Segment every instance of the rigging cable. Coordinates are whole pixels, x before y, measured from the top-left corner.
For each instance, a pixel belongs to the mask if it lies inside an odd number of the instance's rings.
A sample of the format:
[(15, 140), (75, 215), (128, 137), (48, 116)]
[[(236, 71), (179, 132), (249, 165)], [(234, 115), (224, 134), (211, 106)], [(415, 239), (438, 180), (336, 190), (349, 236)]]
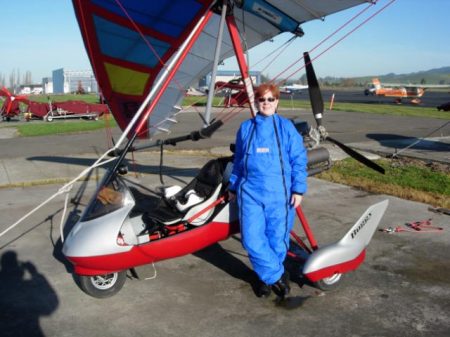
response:
[(101, 161), (113, 150), (110, 149), (97, 159), (95, 163), (81, 172), (78, 176), (67, 183), (63, 186), (55, 193), (22, 217), (13, 224), (0, 233), (0, 238), (15, 227), (25, 219), (38, 210), (55, 198), (57, 196), (64, 193), (68, 193), (72, 188), (74, 183), (81, 179), (81, 178), (85, 176), (92, 170), (97, 167), (99, 167), (115, 160), (116, 158), (112, 158)]
[[(261, 71), (262, 72), (272, 64), (290, 45), (297, 37), (298, 36), (293, 36), (285, 42), (280, 46), (276, 48), (268, 54), (253, 65), (253, 67), (264, 61), (269, 57), (275, 53), (278, 52), (273, 58)], [(203, 98), (199, 98), (199, 99), (195, 101), (186, 107), (184, 110), (191, 108), (192, 108), (197, 112), (199, 113), (198, 108), (197, 110), (196, 105), (202, 101), (203, 101)], [(227, 113), (228, 115), (229, 111), (225, 111), (225, 109), (221, 109), (223, 110), (216, 114), (216, 119), (221, 119), (222, 115)], [(228, 83), (224, 83), (215, 88), (215, 92), (218, 92), (224, 88), (227, 84)]]
[[(276, 52), (279, 48), (280, 49), (279, 53), (273, 57), (273, 59), (264, 67), (259, 71), (262, 72), (265, 70), (277, 60), (282, 53), (287, 49), (298, 36), (294, 35), (281, 46), (277, 49), (275, 50)], [(268, 57), (265, 57), (253, 65), (253, 67), (260, 63), (262, 61)]]
[[(324, 43), (339, 32), (370, 8), (374, 5), (371, 3), (362, 10), (355, 15), (333, 32), (311, 49), (311, 51), (315, 50)], [(289, 65), (280, 73), (273, 78), (270, 82), (276, 82), (274, 81), (294, 65), (301, 61), (304, 57), (302, 56)], [(302, 67), (282, 81), (276, 84), (278, 84), (279, 85), (286, 81), (291, 77), (297, 72), (304, 68), (304, 66), (302, 66)], [(241, 97), (240, 96), (245, 94), (244, 90), (235, 98)], [(234, 116), (234, 114), (232, 117), (226, 119), (228, 120)], [(277, 57), (280, 55), (278, 53)], [(295, 38), (296, 36), (292, 37)]]
[[(392, 0), (384, 6), (359, 24), (349, 32), (339, 39), (316, 56), (310, 60), (312, 61), (315, 60), (331, 49), (354, 32), (389, 6), (397, 0)], [(321, 45), (328, 40), (338, 32), (342, 30), (345, 27), (351, 22), (361, 15), (367, 10), (373, 6), (372, 2), (371, 4), (367, 6), (359, 12), (348, 21), (327, 37), (318, 43), (312, 50), (315, 50)], [(303, 56), (296, 61), (290, 65), (273, 79), (270, 81), (273, 82), (282, 74), (286, 72), (291, 66), (297, 63), (303, 59)], [(297, 73), (302, 69), (305, 68), (305, 64), (298, 69), (294, 72), (289, 75), (284, 81), (290, 78)], [(246, 94), (243, 90), (237, 97), (238, 97), (242, 94)], [(235, 116), (232, 112), (232, 116), (225, 120), (228, 120)], [(281, 80), (278, 84), (283, 83)]]
[[(142, 31), (136, 23), (129, 14), (125, 8), (121, 3), (120, 0), (115, 0), (116, 4), (117, 4), (128, 19), (136, 31), (153, 54), (155, 55), (163, 69), (169, 70), (166, 65), (150, 42), (148, 41)], [(180, 92), (185, 92), (185, 88), (181, 84), (174, 76), (170, 81), (174, 81), (173, 82)], [(148, 131), (143, 129), (138, 132), (138, 136), (144, 134)], [(166, 121), (164, 120), (157, 124), (162, 124)], [(149, 125), (149, 133), (152, 125)], [(150, 115), (145, 118), (149, 119)], [(172, 115), (173, 117), (176, 113)]]
[[(370, 4), (356, 14), (345, 23), (342, 25), (337, 29), (322, 40), (309, 51), (309, 53), (310, 53), (315, 50), (343, 29), (360, 16), (366, 11), (374, 5)], [(273, 82), (274, 81), (283, 74), (289, 69), (296, 64), (302, 60), (303, 60), (303, 56), (302, 56), (289, 65), (280, 73), (273, 78)]]
[[(253, 67), (264, 61), (275, 53), (277, 53), (260, 72), (261, 72), (268, 68), (291, 44), (297, 37), (298, 36), (293, 36), (286, 41), (280, 46), (276, 48), (268, 54), (253, 65)], [(227, 110), (226, 111), (224, 107), (218, 114), (217, 112), (216, 119), (217, 119), (225, 121), (225, 120), (229, 120), (230, 118), (227, 119), (223, 118), (222, 120), (223, 116), (227, 115), (231, 112)], [(217, 91), (221, 90), (225, 85), (226, 87), (226, 83), (224, 83), (215, 90)], [(241, 112), (243, 109), (243, 107), (239, 107), (242, 108), (237, 112)], [(237, 109), (235, 107), (235, 110), (232, 110), (231, 113)], [(241, 94), (240, 94), (236, 97), (240, 97)]]
[(392, 154), (392, 158), (396, 158), (398, 155), (399, 154), (412, 147), (430, 136), (434, 133), (438, 131), (443, 128), (449, 124), (450, 124), (450, 121), (447, 121), (447, 122), (432, 131), (426, 135), (418, 139), (414, 142), (407, 146), (403, 148), (399, 151), (398, 152), (396, 148), (395, 152)]
[[(315, 60), (334, 47), (339, 43), (341, 42), (354, 32), (361, 27), (380, 13), (389, 6), (397, 0), (391, 0), (390, 2), (377, 11), (362, 22), (343, 36), (316, 56), (312, 58), (311, 57), (311, 62)], [(294, 75), (300, 71), (301, 69), (305, 68), (305, 64), (298, 69), (294, 72), (289, 75), (288, 78), (292, 77)]]
[[(115, 0), (115, 1), (125, 15), (133, 26), (136, 31), (137, 32), (138, 32), (142, 39), (149, 48), (151, 52), (155, 55), (162, 67), (163, 68), (167, 69), (166, 63), (162, 60), (155, 48), (152, 45), (147, 39), (142, 31), (126, 10), (121, 3), (120, 0)], [(179, 81), (174, 78), (173, 81), (178, 87), (179, 91), (184, 91), (185, 88), (183, 87)]]
[[(58, 195), (69, 192), (75, 182), (85, 176), (95, 168), (116, 160), (116, 157), (104, 160), (104, 158), (110, 154), (116, 148), (115, 147), (108, 150), (96, 160), (94, 164), (84, 170), (75, 178), (60, 188), (58, 191), (25, 215), (13, 224), (0, 233), (0, 237), (1, 237), (15, 227), (26, 218), (51, 201)], [(351, 34), (357, 29), (374, 17), (394, 2), (396, 0), (392, 0), (387, 4), (343, 37), (322, 52), (311, 60), (315, 60)], [(127, 15), (137, 31), (141, 34), (141, 36), (149, 47), (155, 54), (162, 64), (163, 67), (166, 67), (159, 56), (149, 42), (145, 38), (145, 37), (120, 3), (120, 1), (116, 0), (116, 2), (123, 9), (125, 14)], [(81, 19), (83, 26), (84, 34), (87, 34), (85, 18), (84, 19), (83, 11), (80, 11)], [(234, 111), (221, 120), (227, 121), (234, 117), (239, 111)], [(89, 43), (89, 39), (86, 39), (87, 47), (90, 58), (92, 55), (92, 49)], [(182, 87), (177, 80), (173, 79), (174, 82), (180, 87)], [(92, 63), (95, 73), (98, 73), (95, 67), (95, 63)], [(294, 73), (289, 76), (288, 78), (292, 76), (304, 67), (302, 67)], [(78, 0), (79, 5), (82, 0)], [(82, 8), (80, 4), (78, 8)]]

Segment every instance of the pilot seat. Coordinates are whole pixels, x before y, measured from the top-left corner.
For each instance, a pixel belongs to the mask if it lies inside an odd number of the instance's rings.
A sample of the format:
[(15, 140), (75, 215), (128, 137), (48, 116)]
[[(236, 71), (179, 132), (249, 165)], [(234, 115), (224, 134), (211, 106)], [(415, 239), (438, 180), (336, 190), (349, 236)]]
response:
[(214, 159), (205, 164), (194, 179), (183, 188), (177, 185), (163, 188), (163, 194), (156, 208), (151, 211), (144, 213), (142, 218), (148, 229), (149, 233), (158, 230), (162, 227), (179, 223), (185, 223), (192, 226), (198, 226), (202, 225), (208, 221), (214, 212), (216, 207), (214, 207), (187, 223), (190, 218), (212, 204), (227, 187), (229, 177), (232, 167), (232, 157)]

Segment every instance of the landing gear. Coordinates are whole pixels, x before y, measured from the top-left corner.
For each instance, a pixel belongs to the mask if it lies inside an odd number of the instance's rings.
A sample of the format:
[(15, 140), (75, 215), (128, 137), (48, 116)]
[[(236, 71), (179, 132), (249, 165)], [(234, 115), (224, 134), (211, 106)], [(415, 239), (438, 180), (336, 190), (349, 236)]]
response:
[(89, 295), (98, 298), (105, 298), (110, 297), (117, 293), (123, 286), (126, 280), (126, 271), (119, 272), (101, 275), (91, 276), (78, 276), (79, 280), (79, 285), (82, 290)]
[(343, 274), (339, 273), (337, 273), (332, 276), (323, 279), (313, 283), (313, 285), (317, 288), (321, 290), (326, 291), (332, 290), (337, 288), (342, 280)]

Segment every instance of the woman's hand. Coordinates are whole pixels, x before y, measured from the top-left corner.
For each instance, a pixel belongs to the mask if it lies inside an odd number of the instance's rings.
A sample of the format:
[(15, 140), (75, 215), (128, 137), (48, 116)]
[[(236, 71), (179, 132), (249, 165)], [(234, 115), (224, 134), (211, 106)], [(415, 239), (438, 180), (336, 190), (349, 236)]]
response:
[(301, 204), (303, 197), (302, 195), (294, 193), (291, 198), (291, 205), (295, 208), (296, 208)]

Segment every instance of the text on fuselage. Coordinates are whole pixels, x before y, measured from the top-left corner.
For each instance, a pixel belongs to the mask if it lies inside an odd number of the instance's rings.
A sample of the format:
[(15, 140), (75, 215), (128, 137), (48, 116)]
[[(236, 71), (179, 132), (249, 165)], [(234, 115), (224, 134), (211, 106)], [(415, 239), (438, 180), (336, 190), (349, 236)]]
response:
[(360, 223), (353, 231), (351, 234), (351, 238), (353, 239), (357, 234), (366, 224), (368, 222), (372, 215), (372, 213), (369, 213)]

